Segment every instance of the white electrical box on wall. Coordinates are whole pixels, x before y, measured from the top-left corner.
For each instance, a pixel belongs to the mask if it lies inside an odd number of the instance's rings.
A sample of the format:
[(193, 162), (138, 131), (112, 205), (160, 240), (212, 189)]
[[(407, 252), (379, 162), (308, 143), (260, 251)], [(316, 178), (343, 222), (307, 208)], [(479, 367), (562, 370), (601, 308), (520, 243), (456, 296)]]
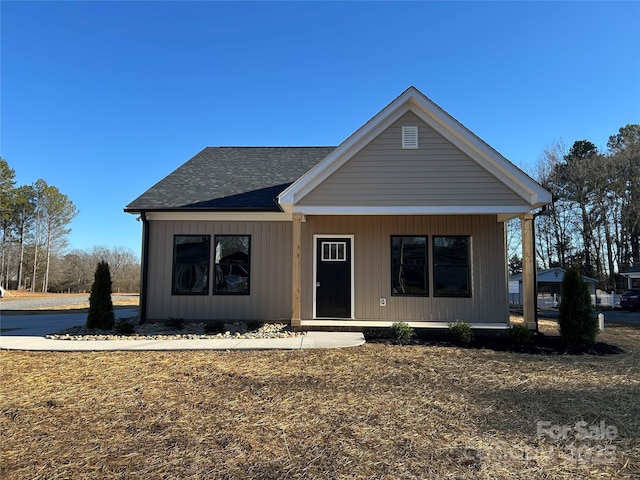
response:
[(379, 302), (381, 307), (383, 307), (387, 306), (387, 300), (388, 299), (380, 297), (380, 302)]

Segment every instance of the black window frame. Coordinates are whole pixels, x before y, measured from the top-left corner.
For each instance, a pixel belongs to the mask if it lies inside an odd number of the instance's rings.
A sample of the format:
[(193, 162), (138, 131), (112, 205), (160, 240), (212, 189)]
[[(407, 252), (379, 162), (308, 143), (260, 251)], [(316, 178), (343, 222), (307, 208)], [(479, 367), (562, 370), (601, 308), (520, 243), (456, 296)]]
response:
[[(472, 239), (470, 235), (434, 235), (432, 238), (432, 264), (433, 286), (433, 296), (441, 298), (472, 298), (472, 281), (471, 268), (472, 260), (471, 255), (472, 243)], [(466, 239), (466, 261), (457, 261), (453, 262), (444, 258), (439, 258), (439, 251), (442, 247), (436, 245), (437, 241), (442, 238)], [(448, 289), (443, 292), (439, 287), (439, 280), (442, 276), (442, 269), (466, 269), (466, 281), (467, 287), (466, 291), (459, 293), (452, 292)]]
[[(173, 239), (172, 283), (171, 288), (172, 295), (209, 295), (209, 283), (211, 260), (211, 235), (199, 234), (174, 234)], [(193, 263), (188, 263), (179, 257), (179, 245), (185, 245), (189, 242), (178, 242), (178, 238), (198, 238), (207, 241), (197, 242), (206, 244), (206, 258), (199, 262)], [(204, 284), (202, 288), (196, 291), (192, 291), (187, 289), (179, 289), (177, 278), (182, 278), (183, 274), (178, 271), (180, 267), (190, 267), (190, 281), (195, 275), (194, 287), (200, 279), (204, 278)], [(205, 266), (204, 272), (198, 272), (197, 266)], [(182, 272), (186, 272), (185, 268)]]
[[(427, 235), (391, 235), (390, 246), (390, 266), (391, 275), (390, 279), (391, 293), (392, 296), (408, 297), (429, 297), (430, 284), (429, 281), (429, 240)], [(394, 239), (403, 239), (404, 238), (416, 239), (417, 238), (424, 239), (424, 255), (423, 272), (424, 292), (400, 292), (396, 291), (396, 286), (400, 283), (397, 281), (397, 268), (411, 267), (412, 265), (402, 261), (402, 257), (398, 259), (395, 257), (396, 253), (394, 246)]]
[[(220, 234), (214, 236), (214, 241), (213, 248), (214, 254), (213, 263), (214, 277), (212, 294), (225, 296), (229, 295), (234, 296), (245, 296), (250, 295), (251, 291), (251, 235), (245, 234)], [(228, 238), (234, 238), (236, 237), (246, 237), (247, 245), (247, 257), (246, 261), (239, 259), (229, 259), (219, 263), (216, 258), (219, 239)], [(228, 276), (233, 276), (238, 278), (237, 283), (238, 286), (228, 284)], [(230, 289), (226, 290), (220, 286), (226, 284), (230, 288), (240, 288), (236, 291)], [(226, 276), (224, 272), (225, 268), (229, 269)], [(246, 278), (243, 285), (241, 278)], [(243, 276), (242, 273), (246, 273), (246, 277)], [(245, 252), (234, 252), (234, 254)]]

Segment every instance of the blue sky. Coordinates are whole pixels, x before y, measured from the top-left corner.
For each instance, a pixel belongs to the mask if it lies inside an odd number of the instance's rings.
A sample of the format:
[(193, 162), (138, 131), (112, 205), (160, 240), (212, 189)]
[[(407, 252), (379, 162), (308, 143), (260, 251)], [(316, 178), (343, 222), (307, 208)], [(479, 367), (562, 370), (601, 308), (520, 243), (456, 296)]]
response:
[(0, 154), (16, 172), (17, 185), (30, 184), (41, 178), (67, 194), (81, 212), (71, 225), (70, 248), (90, 249), (94, 245), (129, 248), (140, 255), (141, 225), (122, 208), (207, 145), (337, 145), (409, 86), (417, 88), (519, 167), (531, 174), (544, 148), (561, 139), (568, 145), (585, 138), (604, 150), (609, 136), (628, 123), (640, 123), (640, 2), (148, 2), (38, 2), (0, 1)]

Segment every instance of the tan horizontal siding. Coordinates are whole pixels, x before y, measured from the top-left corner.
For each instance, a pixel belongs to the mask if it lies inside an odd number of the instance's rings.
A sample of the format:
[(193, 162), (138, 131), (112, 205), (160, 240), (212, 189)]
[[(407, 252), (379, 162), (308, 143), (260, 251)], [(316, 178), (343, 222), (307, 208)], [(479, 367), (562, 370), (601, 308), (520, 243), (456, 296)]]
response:
[[(508, 321), (508, 305), (506, 289), (504, 224), (497, 222), (496, 216), (460, 216), (307, 216), (307, 221), (303, 226), (302, 253), (303, 257), (302, 278), (302, 318), (311, 320), (313, 315), (313, 234), (354, 234), (355, 319), (365, 321), (412, 321), (453, 322), (457, 320), (480, 323), (504, 323)], [(432, 267), (432, 239), (434, 235), (469, 235), (471, 239), (471, 256), (472, 298), (405, 297), (391, 295), (390, 264), (390, 235), (427, 235), (429, 248), (429, 274), (430, 296), (433, 288)], [(387, 298), (387, 307), (379, 307), (380, 297)]]
[[(152, 319), (182, 318), (188, 320), (247, 319), (266, 320), (289, 319), (291, 314), (291, 253), (292, 235), (291, 224), (287, 222), (215, 222), (193, 221), (151, 221), (150, 226), (150, 235), (147, 318)], [(208, 295), (172, 295), (173, 236), (186, 234), (211, 235), (211, 260), (210, 271), (213, 271), (213, 244), (215, 235), (251, 235), (251, 250), (250, 295), (212, 295), (211, 278)]]
[[(524, 205), (525, 201), (434, 130), (422, 122), (413, 113), (408, 112), (371, 142), (299, 202), (303, 206), (431, 206)], [(401, 149), (401, 129), (403, 125), (419, 125), (419, 149)]]

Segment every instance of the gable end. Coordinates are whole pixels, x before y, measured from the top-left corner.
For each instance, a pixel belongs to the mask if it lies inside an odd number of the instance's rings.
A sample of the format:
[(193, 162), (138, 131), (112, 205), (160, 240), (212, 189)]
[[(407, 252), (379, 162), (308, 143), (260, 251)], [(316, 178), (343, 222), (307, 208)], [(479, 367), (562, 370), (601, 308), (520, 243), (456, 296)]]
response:
[[(390, 126), (408, 112), (413, 113), (418, 119), (438, 133), (495, 178), (518, 197), (517, 205), (504, 205), (500, 208), (483, 209), (484, 213), (509, 213), (526, 212), (551, 202), (551, 195), (538, 184), (416, 89), (410, 87), (347, 139), (322, 161), (281, 193), (278, 199), (283, 210), (291, 212), (301, 205), (304, 198), (308, 195)], [(428, 208), (422, 213), (433, 213)], [(420, 212), (412, 210), (413, 214)]]

